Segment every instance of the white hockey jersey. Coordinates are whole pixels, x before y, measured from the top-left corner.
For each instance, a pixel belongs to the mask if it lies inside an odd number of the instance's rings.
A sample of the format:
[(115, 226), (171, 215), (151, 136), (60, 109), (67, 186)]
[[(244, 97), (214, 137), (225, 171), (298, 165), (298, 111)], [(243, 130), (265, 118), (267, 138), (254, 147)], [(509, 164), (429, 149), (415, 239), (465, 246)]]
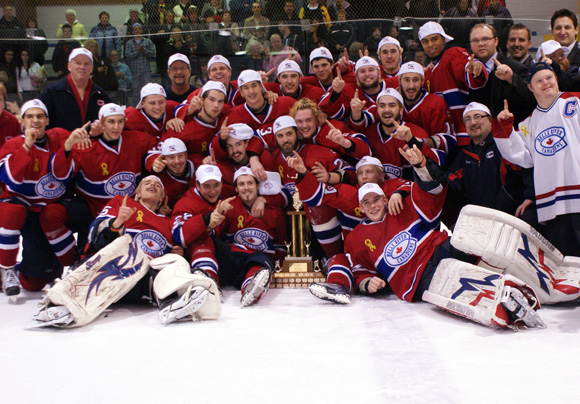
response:
[(519, 124), (518, 131), (509, 128), (512, 123), (504, 121), (503, 123), (494, 119), (492, 132), (502, 156), (510, 162), (525, 168), (534, 167), (534, 180), (538, 218), (540, 222), (548, 221), (561, 214), (580, 213), (580, 93), (565, 92), (559, 95), (549, 108), (544, 109), (537, 106), (531, 115)]

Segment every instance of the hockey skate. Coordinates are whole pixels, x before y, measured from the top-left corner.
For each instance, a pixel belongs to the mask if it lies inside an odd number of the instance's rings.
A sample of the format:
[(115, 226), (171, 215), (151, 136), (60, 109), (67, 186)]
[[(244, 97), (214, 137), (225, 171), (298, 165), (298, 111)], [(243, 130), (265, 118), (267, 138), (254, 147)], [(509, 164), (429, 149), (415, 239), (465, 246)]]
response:
[(263, 268), (256, 272), (244, 290), (243, 294), (241, 298), (241, 303), (242, 307), (246, 307), (251, 305), (257, 302), (261, 297), (268, 289), (270, 284), (271, 278), (271, 271), (267, 268)]
[(329, 301), (341, 304), (350, 304), (350, 296), (347, 289), (343, 286), (339, 284), (331, 283), (312, 283), (309, 287), (310, 292), (315, 296), (323, 300)]
[(193, 287), (190, 285), (186, 292), (174, 302), (162, 308), (158, 314), (158, 318), (163, 325), (166, 325), (179, 320), (189, 319), (188, 316), (193, 321), (200, 321), (196, 313), (204, 304), (206, 301), (210, 292), (202, 286)]
[(541, 319), (535, 310), (530, 305), (529, 301), (520, 290), (512, 287), (506, 286), (503, 291), (500, 303), (510, 315), (516, 325), (522, 323), (531, 328), (546, 328), (546, 324)]
[(74, 317), (66, 306), (49, 306), (45, 305), (33, 318), (33, 324), (30, 328), (35, 328), (52, 326), (57, 327), (65, 327), (74, 321)]
[(9, 298), (11, 302), (16, 302), (18, 296), (21, 290), (18, 275), (14, 269), (10, 267), (10, 269), (0, 269), (2, 285), (4, 292)]

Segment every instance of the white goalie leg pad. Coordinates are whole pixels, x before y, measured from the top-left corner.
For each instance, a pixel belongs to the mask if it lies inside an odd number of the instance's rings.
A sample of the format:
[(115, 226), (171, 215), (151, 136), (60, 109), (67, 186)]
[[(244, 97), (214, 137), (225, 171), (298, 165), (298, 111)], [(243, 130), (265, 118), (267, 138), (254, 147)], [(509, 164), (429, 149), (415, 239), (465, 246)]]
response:
[(565, 257), (548, 241), (533, 228), (526, 223), (512, 216), (499, 211), (478, 206), (468, 205), (462, 209), (454, 229), (451, 244), (459, 250), (481, 257), (481, 261), (478, 265), (500, 273), (510, 274), (518, 278), (534, 289), (542, 304), (574, 300), (580, 296), (580, 257)]
[(121, 298), (136, 285), (138, 281), (148, 273), (149, 267), (149, 258), (133, 243), (130, 235), (125, 235), (115, 240), (77, 268), (64, 279), (52, 287), (47, 294), (47, 304), (66, 307), (74, 317), (74, 321), (66, 325), (67, 328), (78, 327), (88, 324), (97, 317), (108, 307)]
[(186, 260), (179, 256), (174, 262), (166, 266), (159, 272), (155, 278), (153, 286), (154, 292), (159, 299), (164, 299), (176, 292), (181, 297), (185, 294), (189, 294), (194, 289), (200, 287), (209, 292), (202, 307), (196, 309), (196, 320), (203, 320), (218, 319), (221, 315), (221, 306), (219, 289), (216, 284), (211, 278), (204, 276), (191, 274), (189, 265)]
[[(531, 327), (546, 327), (535, 312), (539, 305), (532, 289), (516, 278), (509, 275), (503, 275), (454, 259), (445, 259), (439, 263), (428, 290), (423, 293), (422, 299), (455, 314), (472, 320), (476, 322), (490, 327), (515, 328), (517, 324), (521, 323)], [(514, 312), (513, 316), (508, 312)]]

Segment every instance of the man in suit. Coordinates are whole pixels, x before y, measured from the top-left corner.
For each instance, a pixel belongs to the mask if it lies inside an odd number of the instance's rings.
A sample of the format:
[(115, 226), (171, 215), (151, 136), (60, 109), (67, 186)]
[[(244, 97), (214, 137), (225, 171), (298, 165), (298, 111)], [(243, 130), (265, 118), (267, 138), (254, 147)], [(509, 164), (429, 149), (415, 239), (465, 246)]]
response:
[(576, 38), (578, 34), (578, 21), (576, 15), (571, 11), (566, 9), (562, 9), (554, 12), (551, 18), (551, 33), (553, 37), (562, 46), (565, 55), (568, 59), (570, 63), (570, 70), (576, 72), (580, 66), (580, 50)]

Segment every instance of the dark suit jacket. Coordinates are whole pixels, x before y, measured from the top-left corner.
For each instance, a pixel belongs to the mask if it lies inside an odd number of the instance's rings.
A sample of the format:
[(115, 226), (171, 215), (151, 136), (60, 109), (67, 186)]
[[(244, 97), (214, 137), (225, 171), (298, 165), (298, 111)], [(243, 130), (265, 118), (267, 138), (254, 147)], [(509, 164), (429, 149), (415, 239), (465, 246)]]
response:
[(580, 68), (580, 49), (578, 45), (578, 42), (576, 40), (575, 45), (570, 53), (569, 53), (567, 57), (570, 63), (570, 68), (569, 70), (574, 73), (578, 73), (578, 68)]
[(497, 116), (504, 109), (504, 99), (507, 99), (510, 110), (514, 115), (514, 126), (527, 117), (532, 112), (536, 105), (535, 98), (527, 86), (526, 78), (528, 69), (520, 63), (507, 57), (500, 51), (497, 56), (498, 61), (509, 66), (514, 73), (511, 86), (508, 82), (501, 80), (495, 76), (495, 68), (489, 75), (488, 81), (483, 88), (476, 90), (470, 90), (470, 96), (471, 100), (481, 103), (489, 107), (493, 117)]

